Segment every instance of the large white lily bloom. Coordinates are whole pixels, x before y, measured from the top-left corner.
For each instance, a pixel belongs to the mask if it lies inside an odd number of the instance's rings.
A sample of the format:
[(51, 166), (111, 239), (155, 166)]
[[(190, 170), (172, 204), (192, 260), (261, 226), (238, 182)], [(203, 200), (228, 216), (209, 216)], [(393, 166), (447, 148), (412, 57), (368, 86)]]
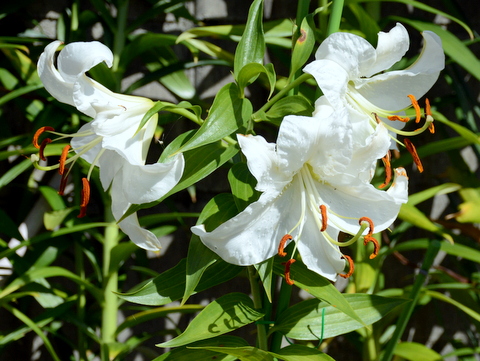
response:
[[(99, 166), (101, 183), (105, 191), (112, 185), (112, 210), (116, 220), (120, 219), (131, 204), (139, 204), (154, 201), (162, 197), (176, 185), (182, 176), (184, 167), (184, 159), (182, 153), (172, 157), (168, 163), (145, 164), (147, 153), (158, 119), (156, 114), (139, 130), (140, 123), (145, 114), (154, 104), (152, 100), (142, 97), (117, 94), (87, 76), (86, 72), (101, 62), (111, 66), (113, 59), (113, 54), (107, 47), (98, 42), (81, 42), (68, 44), (60, 52), (57, 59), (58, 70), (54, 65), (55, 53), (61, 42), (55, 41), (47, 46), (38, 63), (38, 72), (46, 90), (61, 102), (74, 106), (80, 111), (94, 119), (83, 126), (73, 137), (71, 144), (76, 155), (66, 160), (65, 164), (72, 163), (80, 156), (93, 165)], [(161, 248), (158, 239), (150, 232), (140, 228), (136, 215), (132, 214), (119, 223), (122, 230), (140, 247), (150, 250), (157, 250)]]
[[(432, 32), (428, 31), (423, 32), (424, 43), (422, 51), (416, 62), (406, 69), (385, 72), (401, 59), (409, 48), (409, 36), (402, 24), (398, 24), (387, 33), (379, 32), (377, 49), (364, 39), (354, 34), (338, 32), (331, 35), (321, 43), (315, 55), (316, 60), (305, 66), (304, 71), (313, 75), (329, 103), (335, 108), (347, 107), (357, 143), (363, 144), (368, 135), (372, 133), (377, 124), (373, 113), (377, 114), (394, 135), (394, 129), (401, 129), (404, 124), (398, 121), (388, 121), (386, 116), (397, 115), (404, 115), (403, 111), (411, 105), (411, 100), (407, 95), (412, 95), (417, 99), (423, 96), (434, 84), (444, 66), (445, 58), (440, 38)], [(319, 102), (325, 102), (325, 98), (320, 98)]]
[[(277, 253), (280, 241), (286, 235), (292, 235), (303, 261), (308, 268), (331, 280), (335, 280), (338, 273), (343, 271), (345, 263), (336, 241), (340, 230), (353, 235), (359, 232), (359, 218), (368, 217), (373, 223), (376, 231), (384, 230), (395, 220), (401, 204), (407, 202), (407, 189), (408, 179), (403, 169), (397, 169), (395, 183), (386, 191), (380, 191), (370, 184), (373, 164), (387, 152), (390, 143), (383, 126), (379, 126), (369, 138), (365, 147), (354, 151), (352, 144), (351, 126), (343, 121), (345, 117), (334, 112), (330, 106), (320, 106), (315, 117), (286, 116), (280, 126), (277, 144), (267, 143), (262, 136), (238, 136), (238, 140), (250, 171), (257, 181), (256, 189), (262, 193), (259, 199), (236, 216), (208, 233), (203, 225), (193, 226), (191, 231), (200, 237), (204, 244), (228, 262), (240, 265), (252, 265), (266, 260)], [(326, 230), (322, 230), (325, 220), (327, 224)], [(322, 215), (321, 206), (325, 209)]]

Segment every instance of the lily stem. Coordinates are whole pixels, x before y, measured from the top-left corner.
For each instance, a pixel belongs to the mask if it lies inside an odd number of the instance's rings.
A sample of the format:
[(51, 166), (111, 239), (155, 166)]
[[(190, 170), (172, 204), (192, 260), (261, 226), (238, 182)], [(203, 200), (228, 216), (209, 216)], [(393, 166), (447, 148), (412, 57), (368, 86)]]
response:
[(340, 27), (343, 10), (344, 4), (344, 0), (333, 0), (331, 13), (328, 24), (327, 31), (327, 36), (332, 34), (338, 31)]
[(102, 324), (101, 329), (102, 351), (102, 361), (106, 361), (110, 360), (109, 353), (109, 344), (116, 342), (117, 319), (118, 315), (118, 299), (115, 293), (118, 289), (118, 272), (116, 267), (111, 264), (111, 257), (113, 248), (118, 244), (118, 239), (119, 231), (112, 214), (111, 214), (109, 201), (105, 203), (105, 220), (111, 222), (110, 225), (105, 228), (103, 250), (103, 282), (104, 302), (102, 310)]
[[(254, 306), (255, 309), (260, 310), (262, 309), (262, 297), (258, 280), (257, 272), (253, 265), (248, 267), (248, 275), (250, 283)], [(258, 323), (257, 326), (257, 334), (258, 348), (267, 351), (268, 349), (267, 338), (266, 333), (266, 329), (264, 324)]]

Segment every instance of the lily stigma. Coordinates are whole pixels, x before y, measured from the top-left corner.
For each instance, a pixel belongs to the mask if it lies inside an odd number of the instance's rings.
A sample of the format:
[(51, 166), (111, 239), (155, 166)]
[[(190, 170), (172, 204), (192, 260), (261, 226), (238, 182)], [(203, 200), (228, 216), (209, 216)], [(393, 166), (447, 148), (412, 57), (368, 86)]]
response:
[[(386, 128), (380, 124), (368, 138), (364, 147), (354, 148), (352, 138), (352, 128), (346, 117), (327, 105), (318, 107), (315, 117), (295, 116), (286, 116), (281, 123), (276, 144), (268, 142), (261, 136), (237, 136), (241, 149), (247, 160), (247, 166), (257, 181), (256, 189), (261, 193), (260, 198), (240, 213), (213, 230), (206, 231), (204, 224), (192, 227), (192, 232), (200, 237), (203, 243), (227, 262), (239, 265), (251, 265), (260, 263), (276, 255), (286, 256), (285, 248), (291, 242), (296, 242), (291, 258), (285, 265), (287, 281), (292, 282), (289, 271), (297, 250), (304, 264), (311, 270), (333, 281), (340, 274), (348, 277), (349, 273), (343, 273), (346, 259), (353, 269), (353, 262), (340, 251), (340, 247), (347, 246), (359, 240), (375, 243), (372, 234), (388, 228), (397, 216), (401, 205), (407, 201), (408, 177), (403, 169), (395, 169), (395, 180), (386, 191), (378, 190), (370, 183), (377, 160), (385, 156), (390, 144)], [(344, 243), (337, 240), (341, 231), (353, 237)]]

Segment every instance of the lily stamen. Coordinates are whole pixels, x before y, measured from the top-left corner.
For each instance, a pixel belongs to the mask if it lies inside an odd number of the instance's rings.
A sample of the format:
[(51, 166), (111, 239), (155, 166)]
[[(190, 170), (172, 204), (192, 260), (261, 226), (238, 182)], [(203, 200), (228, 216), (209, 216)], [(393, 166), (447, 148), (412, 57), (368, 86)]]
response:
[(278, 249), (278, 255), (281, 257), (285, 257), (287, 254), (284, 250), (287, 240), (288, 242), (294, 238), (289, 234), (287, 234), (283, 236), (280, 242)]
[(40, 149), (41, 146), (38, 144), (38, 140), (40, 135), (45, 132), (49, 132), (54, 131), (54, 128), (49, 126), (45, 126), (40, 128), (35, 132), (32, 143), (33, 144), (35, 148)]
[(420, 122), (421, 118), (421, 110), (419, 105), (414, 95), (410, 94), (408, 95), (407, 95), (410, 99), (414, 108), (416, 113), (416, 117), (415, 122), (418, 123)]
[(361, 217), (359, 220), (359, 225), (361, 225), (367, 223), (369, 227), (369, 231), (367, 234), (367, 236), (371, 236), (373, 234), (374, 230), (374, 224), (372, 220), (368, 217)]
[(327, 209), (325, 205), (320, 205), (319, 209), (320, 209), (322, 220), (322, 226), (320, 230), (322, 232), (324, 232), (327, 228), (327, 224), (328, 220), (327, 215)]
[(90, 187), (89, 182), (87, 178), (82, 178), (82, 184), (83, 186), (81, 195), (81, 199), (80, 212), (77, 218), (81, 218), (85, 216), (86, 214), (87, 206), (89, 202), (90, 196)]
[(418, 169), (420, 173), (422, 173), (424, 169), (421, 161), (419, 157), (415, 147), (412, 142), (408, 139), (404, 139), (404, 143), (406, 148), (412, 156), (414, 162), (417, 166)]
[(57, 193), (62, 196), (64, 195), (64, 193), (66, 186), (68, 178), (69, 173), (69, 169), (65, 168), (64, 170), (68, 171), (65, 174), (65, 171), (62, 175), (58, 192)]
[(285, 280), (288, 285), (293, 285), (294, 283), (290, 276), (290, 270), (291, 264), (292, 264), (297, 260), (293, 259), (291, 259), (284, 263), (285, 269)]
[(44, 161), (46, 161), (47, 160), (44, 154), (45, 146), (53, 141), (49, 138), (45, 138), (42, 142), (40, 146), (39, 147), (39, 158)]
[(66, 145), (63, 149), (60, 157), (59, 164), (59, 174), (63, 175), (64, 173), (65, 167), (65, 163), (67, 158), (68, 152), (69, 151), (71, 147), (70, 145)]
[(379, 242), (373, 236), (369, 235), (368, 235), (364, 237), (364, 246), (371, 242), (374, 246), (374, 248), (373, 253), (368, 257), (371, 259), (375, 258), (378, 254), (380, 247)]
[(378, 187), (381, 189), (388, 185), (391, 181), (392, 175), (392, 169), (390, 161), (391, 157), (391, 154), (389, 150), (386, 155), (382, 158), (382, 162), (383, 162), (385, 169), (385, 181)]
[(354, 263), (351, 257), (346, 255), (342, 255), (342, 259), (343, 258), (348, 261), (349, 265), (349, 269), (347, 273), (345, 274), (340, 274), (338, 275), (344, 278), (349, 278), (354, 272)]

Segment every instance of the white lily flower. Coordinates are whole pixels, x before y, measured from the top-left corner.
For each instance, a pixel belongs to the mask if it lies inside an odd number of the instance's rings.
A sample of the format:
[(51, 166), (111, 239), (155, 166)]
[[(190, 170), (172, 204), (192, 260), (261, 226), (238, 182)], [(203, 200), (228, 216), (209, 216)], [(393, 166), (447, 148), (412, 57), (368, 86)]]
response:
[[(424, 44), (422, 51), (416, 62), (406, 69), (383, 72), (402, 59), (409, 47), (409, 36), (404, 26), (398, 23), (389, 33), (379, 32), (377, 49), (364, 39), (354, 34), (339, 32), (332, 34), (320, 44), (315, 56), (316, 60), (305, 66), (304, 71), (314, 76), (318, 85), (326, 96), (318, 101), (323, 103), (327, 100), (334, 108), (347, 107), (357, 143), (363, 144), (364, 140), (374, 131), (377, 123), (374, 113), (385, 123), (393, 139), (396, 134), (411, 135), (398, 130), (403, 128), (404, 123), (394, 119), (405, 114), (404, 110), (413, 104), (417, 110), (417, 122), (420, 115), (420, 110), (416, 101), (430, 89), (436, 81), (440, 71), (444, 68), (445, 58), (440, 38), (434, 33), (429, 31), (423, 31)], [(427, 122), (434, 120), (430, 117)]]
[[(98, 42), (72, 43), (65, 46), (59, 54), (57, 59), (58, 69), (54, 66), (55, 53), (61, 42), (55, 41), (47, 46), (38, 63), (38, 72), (46, 90), (61, 102), (74, 106), (80, 111), (94, 119), (83, 127), (75, 134), (69, 135), (55, 132), (52, 127), (44, 127), (35, 134), (34, 143), (40, 150), (40, 158), (43, 158), (43, 148), (52, 140), (48, 138), (38, 146), (38, 138), (43, 131), (62, 136), (60, 139), (72, 137), (71, 145), (76, 155), (66, 159), (71, 146), (66, 147), (57, 166), (40, 168), (47, 169), (58, 168), (63, 177), (62, 182), (64, 187), (69, 170), (65, 167), (81, 157), (92, 165), (84, 186), (88, 186), (88, 181), (93, 166), (99, 166), (101, 183), (105, 190), (112, 186), (112, 211), (118, 221), (130, 205), (152, 202), (162, 197), (176, 185), (182, 176), (184, 167), (184, 159), (182, 153), (172, 157), (168, 163), (145, 164), (147, 153), (159, 118), (155, 114), (139, 131), (139, 127), (144, 116), (154, 105), (153, 101), (142, 97), (117, 94), (87, 76), (86, 72), (99, 63), (104, 62), (111, 67), (113, 55), (109, 48)], [(157, 250), (161, 248), (158, 239), (149, 231), (140, 229), (135, 213), (119, 223), (121, 229), (140, 247), (150, 250)], [(85, 213), (87, 200), (82, 203), (82, 217)]]
[(322, 106), (317, 111), (316, 118), (297, 116), (286, 116), (280, 126), (277, 144), (267, 143), (262, 136), (238, 136), (238, 140), (250, 171), (257, 181), (256, 189), (262, 193), (259, 199), (236, 216), (208, 233), (203, 225), (192, 226), (192, 232), (200, 237), (203, 243), (226, 261), (238, 265), (250, 265), (262, 262), (277, 254), (281, 254), (286, 243), (293, 239), (304, 263), (313, 271), (331, 280), (335, 280), (337, 275), (343, 271), (345, 262), (338, 246), (344, 245), (336, 240), (340, 231), (359, 236), (365, 234), (367, 225), (378, 231), (386, 229), (395, 219), (402, 203), (407, 202), (407, 189), (408, 179), (403, 169), (397, 169), (394, 184), (386, 191), (378, 190), (370, 184), (372, 164), (387, 153), (390, 142), (382, 125), (369, 138), (365, 148), (354, 152), (350, 125), (343, 122), (344, 117), (337, 115), (330, 106)]

